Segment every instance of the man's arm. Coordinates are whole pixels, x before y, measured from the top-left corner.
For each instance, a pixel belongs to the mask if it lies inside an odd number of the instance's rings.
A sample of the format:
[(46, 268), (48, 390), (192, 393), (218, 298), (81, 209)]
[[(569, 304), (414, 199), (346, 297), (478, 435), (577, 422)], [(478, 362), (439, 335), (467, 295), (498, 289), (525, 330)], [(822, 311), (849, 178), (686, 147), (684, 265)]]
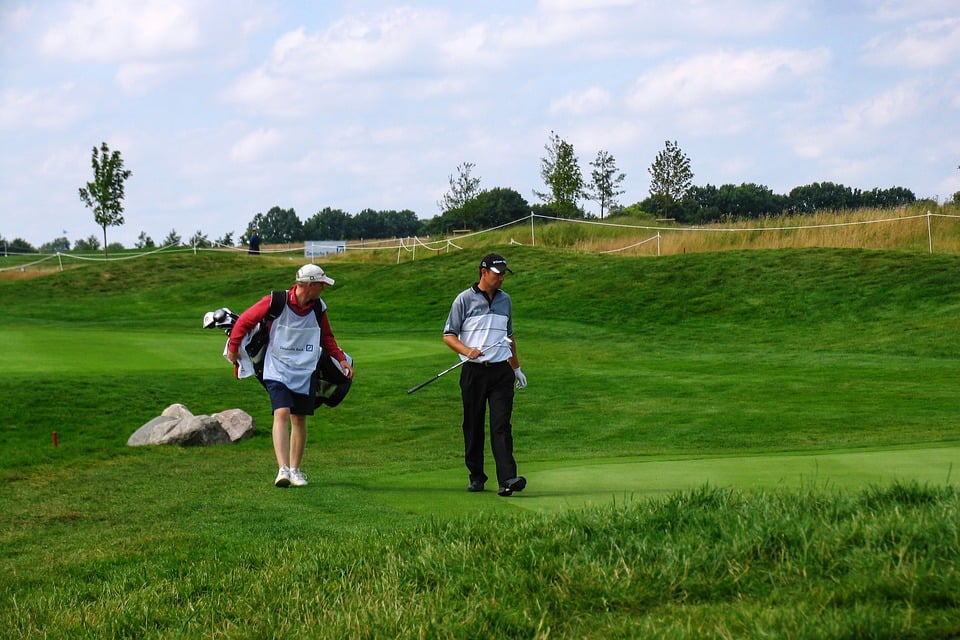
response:
[(461, 342), (458, 336), (453, 334), (444, 334), (443, 339), (446, 345), (459, 354), (469, 359), (474, 359), (483, 355), (482, 350), (465, 345)]

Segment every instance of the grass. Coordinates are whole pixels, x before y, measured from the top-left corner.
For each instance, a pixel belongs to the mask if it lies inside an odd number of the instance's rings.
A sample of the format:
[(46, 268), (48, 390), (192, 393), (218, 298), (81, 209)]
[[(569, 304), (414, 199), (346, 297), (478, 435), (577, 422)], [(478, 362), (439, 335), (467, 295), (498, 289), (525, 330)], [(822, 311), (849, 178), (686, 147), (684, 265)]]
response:
[[(959, 257), (939, 254), (829, 249), (705, 253), (648, 259), (503, 245), (515, 273), (505, 286), (514, 298), (518, 348), (531, 385), (519, 394), (514, 418), (518, 461), (531, 484), (515, 499), (465, 493), (455, 377), (444, 377), (411, 396), (404, 391), (455, 361), (439, 339), (451, 298), (475, 277), (477, 250), (394, 264), (334, 259), (323, 265), (338, 281), (325, 297), (340, 344), (357, 359), (358, 379), (343, 405), (312, 418), (305, 466), (312, 483), (306, 490), (276, 491), (267, 399), (254, 382), (233, 380), (220, 352), (225, 336), (199, 328), (203, 312), (224, 305), (241, 310), (272, 288), (288, 285), (299, 260), (224, 254), (166, 255), (72, 269), (28, 280), (0, 281), (0, 339), (8, 348), (0, 426), (0, 627), (19, 638), (133, 637), (691, 637), (950, 637), (960, 634), (960, 543), (957, 484), (960, 459), (955, 414), (960, 396)], [(125, 447), (128, 435), (175, 401), (203, 414), (238, 406), (253, 414), (261, 432), (248, 442), (204, 449)]]

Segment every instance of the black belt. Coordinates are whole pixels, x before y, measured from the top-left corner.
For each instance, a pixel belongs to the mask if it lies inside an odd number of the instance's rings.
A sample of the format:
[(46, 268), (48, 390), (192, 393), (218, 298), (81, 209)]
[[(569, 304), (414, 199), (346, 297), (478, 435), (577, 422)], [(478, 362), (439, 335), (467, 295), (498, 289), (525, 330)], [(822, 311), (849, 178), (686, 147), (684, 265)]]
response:
[(470, 365), (489, 367), (493, 366), (497, 366), (509, 363), (505, 360), (503, 361), (492, 362), (490, 361), (468, 361), (464, 364)]

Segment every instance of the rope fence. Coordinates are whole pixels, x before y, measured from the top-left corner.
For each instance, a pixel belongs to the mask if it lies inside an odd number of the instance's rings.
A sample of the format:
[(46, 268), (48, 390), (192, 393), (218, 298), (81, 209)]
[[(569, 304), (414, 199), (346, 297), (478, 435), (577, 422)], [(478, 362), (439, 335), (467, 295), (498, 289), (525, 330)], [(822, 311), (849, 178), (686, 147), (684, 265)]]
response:
[[(656, 242), (656, 256), (661, 256), (661, 245), (665, 234), (752, 234), (772, 232), (783, 233), (800, 233), (806, 231), (898, 223), (926, 219), (926, 250), (932, 254), (934, 250), (934, 219), (960, 219), (960, 215), (928, 212), (924, 214), (802, 225), (732, 227), (706, 226), (674, 226), (618, 223), (600, 220), (573, 219), (533, 214), (517, 220), (485, 229), (458, 234), (454, 239), (425, 240), (416, 236), (386, 239), (350, 241), (343, 243), (346, 252), (396, 251), (396, 263), (401, 262), (404, 255), (409, 255), (412, 261), (416, 259), (418, 251), (436, 254), (464, 249), (460, 242), (511, 227), (529, 224), (529, 242), (521, 242), (511, 237), (509, 244), (523, 246), (537, 246), (535, 220), (547, 222), (650, 232), (651, 236), (621, 247), (596, 251), (605, 254), (621, 253)], [(248, 253), (248, 248), (214, 243), (204, 246), (171, 245), (113, 257), (63, 252), (48, 254), (12, 254), (21, 257), (38, 255), (37, 259), (8, 266), (0, 266), (0, 273), (15, 270), (25, 271), (56, 260), (58, 269), (62, 271), (64, 260), (99, 262), (129, 260), (162, 253), (200, 252), (209, 250)], [(304, 244), (289, 243), (286, 247), (262, 247), (258, 253), (269, 255), (293, 253), (304, 256)]]

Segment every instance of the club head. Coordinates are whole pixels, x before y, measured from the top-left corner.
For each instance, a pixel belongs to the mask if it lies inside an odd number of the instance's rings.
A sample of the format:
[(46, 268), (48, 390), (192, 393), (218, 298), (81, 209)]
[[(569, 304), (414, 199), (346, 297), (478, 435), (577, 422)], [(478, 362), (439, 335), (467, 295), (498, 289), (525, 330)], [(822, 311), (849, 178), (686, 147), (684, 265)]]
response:
[(504, 337), (501, 342), (508, 345), (514, 344), (512, 339), (508, 337)]
[(208, 312), (204, 315), (203, 322), (203, 328), (222, 328), (228, 336), (232, 328), (236, 321), (238, 316), (228, 308), (224, 307), (222, 308)]

